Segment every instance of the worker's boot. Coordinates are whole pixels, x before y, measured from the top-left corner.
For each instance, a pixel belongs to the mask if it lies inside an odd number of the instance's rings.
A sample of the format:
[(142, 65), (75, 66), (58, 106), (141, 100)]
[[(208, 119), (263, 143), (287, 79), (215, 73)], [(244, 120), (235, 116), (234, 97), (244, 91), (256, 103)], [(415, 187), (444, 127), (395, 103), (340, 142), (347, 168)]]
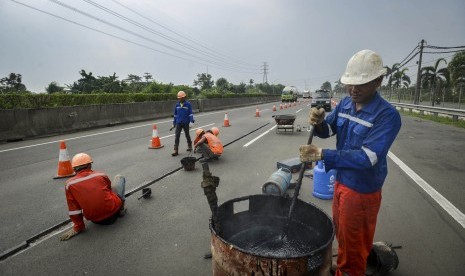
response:
[(188, 143), (188, 146), (187, 151), (191, 152), (192, 150), (192, 143)]
[(175, 145), (174, 148), (174, 152), (170, 155), (174, 156), (177, 156), (178, 154), (178, 146)]

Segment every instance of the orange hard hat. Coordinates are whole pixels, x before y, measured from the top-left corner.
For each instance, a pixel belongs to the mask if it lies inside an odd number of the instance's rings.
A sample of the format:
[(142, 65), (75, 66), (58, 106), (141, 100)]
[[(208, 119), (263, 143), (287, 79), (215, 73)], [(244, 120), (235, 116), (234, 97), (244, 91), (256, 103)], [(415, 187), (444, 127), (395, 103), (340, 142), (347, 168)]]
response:
[(195, 131), (197, 132), (195, 132), (197, 137), (199, 137), (203, 132), (204, 134), (204, 130), (200, 128)]
[(219, 129), (216, 127), (212, 127), (211, 130), (214, 135), (217, 136), (219, 135)]
[(183, 91), (179, 91), (177, 94), (177, 98), (179, 99), (184, 98), (186, 97), (186, 93)]
[(93, 162), (91, 156), (85, 153), (77, 153), (72, 159), (71, 164), (73, 168), (88, 164), (92, 163)]

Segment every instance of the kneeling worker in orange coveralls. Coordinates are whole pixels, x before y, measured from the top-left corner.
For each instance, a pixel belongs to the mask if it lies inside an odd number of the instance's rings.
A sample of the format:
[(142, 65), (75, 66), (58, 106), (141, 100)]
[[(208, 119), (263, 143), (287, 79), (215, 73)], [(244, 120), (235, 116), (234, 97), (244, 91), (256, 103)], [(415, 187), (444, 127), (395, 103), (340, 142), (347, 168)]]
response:
[(194, 141), (194, 152), (198, 152), (202, 154), (204, 158), (200, 162), (208, 162), (215, 159), (215, 160), (219, 158), (223, 152), (223, 146), (219, 138), (209, 131), (206, 132), (202, 129), (196, 129), (196, 138)]
[(73, 223), (73, 228), (64, 233), (60, 238), (61, 241), (65, 241), (82, 232), (85, 228), (83, 217), (97, 224), (106, 225), (113, 224), (118, 217), (123, 217), (126, 211), (124, 206), (125, 196), (125, 178), (120, 175), (116, 175), (112, 184), (106, 173), (92, 170), (92, 159), (87, 153), (78, 153), (72, 159), (71, 164), (76, 173), (74, 177), (66, 181), (65, 192), (69, 211), (69, 215)]

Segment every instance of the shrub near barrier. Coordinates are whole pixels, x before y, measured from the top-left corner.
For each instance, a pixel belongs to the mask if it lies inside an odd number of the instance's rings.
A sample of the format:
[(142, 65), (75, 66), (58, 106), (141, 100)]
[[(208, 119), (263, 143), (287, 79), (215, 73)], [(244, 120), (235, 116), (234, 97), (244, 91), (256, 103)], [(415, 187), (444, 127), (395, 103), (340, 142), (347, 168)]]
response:
[(12, 94), (0, 95), (0, 109), (18, 109), (41, 108), (89, 105), (99, 105), (119, 103), (129, 103), (140, 102), (157, 101), (176, 100), (176, 94), (168, 93), (146, 94), (137, 93), (127, 94), (106, 94), (102, 93), (102, 94), (30, 94), (23, 95), (17, 94)]

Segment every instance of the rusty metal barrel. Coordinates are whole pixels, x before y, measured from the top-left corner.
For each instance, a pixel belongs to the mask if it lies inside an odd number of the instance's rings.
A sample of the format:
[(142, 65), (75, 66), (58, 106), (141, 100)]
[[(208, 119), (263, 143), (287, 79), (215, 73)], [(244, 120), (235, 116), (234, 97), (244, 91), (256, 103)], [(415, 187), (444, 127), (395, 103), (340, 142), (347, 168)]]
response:
[(286, 232), (287, 217), (291, 203), (291, 199), (274, 195), (252, 195), (227, 201), (218, 207), (217, 218), (217, 225), (210, 224), (211, 236), (212, 264), (213, 275), (217, 276), (230, 275), (262, 275), (266, 276), (305, 275), (317, 275), (323, 263), (324, 255), (331, 250), (331, 246), (334, 236), (334, 226), (329, 216), (315, 205), (297, 199), (292, 219)]

